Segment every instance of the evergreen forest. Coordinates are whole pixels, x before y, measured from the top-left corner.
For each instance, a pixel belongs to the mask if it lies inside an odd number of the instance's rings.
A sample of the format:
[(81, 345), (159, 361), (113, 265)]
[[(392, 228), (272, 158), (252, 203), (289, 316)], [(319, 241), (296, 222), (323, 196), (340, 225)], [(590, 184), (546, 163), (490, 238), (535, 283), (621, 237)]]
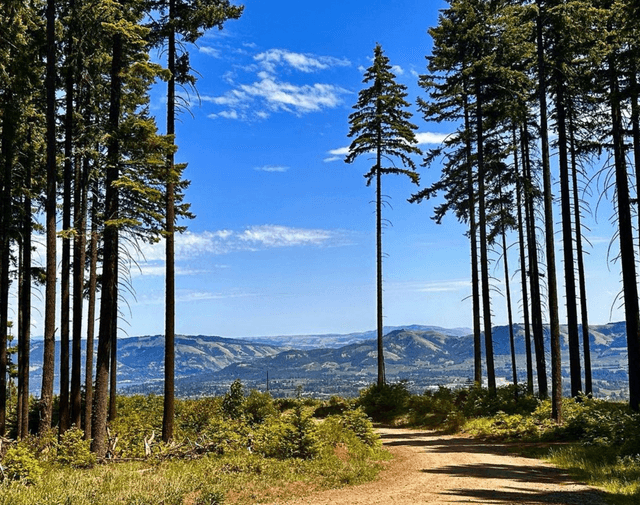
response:
[[(184, 164), (176, 163), (176, 117), (188, 107), (181, 90), (196, 92), (197, 73), (190, 65), (189, 52), (206, 32), (241, 20), (243, 7), (224, 0), (2, 0), (0, 12), (0, 329), (0, 435), (46, 445), (56, 443), (59, 456), (69, 447), (89, 465), (114, 455), (119, 405), (139, 418), (146, 407), (163, 419), (157, 428), (163, 457), (193, 455), (170, 444), (202, 424), (204, 451), (223, 453), (261, 422), (255, 445), (268, 457), (310, 459), (324, 450), (312, 430), (301, 398), (282, 408), (285, 419), (275, 416), (273, 400), (253, 391), (246, 398), (240, 384), (210, 405), (174, 400), (175, 275), (174, 238), (193, 217), (185, 197)], [(614, 202), (616, 233), (610, 249), (612, 268), (622, 279), (618, 302), (624, 306), (627, 337), (630, 413), (640, 411), (640, 304), (637, 269), (640, 252), (640, 5), (630, 0), (450, 0), (428, 32), (434, 44), (419, 82), (422, 92), (415, 105), (425, 121), (449, 123), (452, 132), (442, 144), (424, 153), (418, 148), (405, 88), (397, 83), (383, 48), (377, 44), (349, 123), (352, 142), (346, 161), (376, 152), (365, 182), (376, 187), (379, 353), (377, 391), (388, 394), (382, 352), (382, 175), (403, 175), (416, 185), (409, 202), (437, 201), (433, 218), (438, 223), (451, 214), (467, 226), (472, 294), (476, 390), (487, 378), (487, 398), (498, 398), (492, 348), (492, 305), (496, 286), (490, 268), (492, 252), (502, 252), (510, 326), (519, 316), (525, 327), (527, 366), (521, 378), (513, 360), (513, 395), (544, 402), (543, 414), (559, 426), (563, 419), (559, 305), (565, 303), (568, 330), (571, 397), (592, 402), (586, 282), (584, 270), (586, 193), (598, 189)], [(130, 286), (131, 253), (144, 242), (163, 242), (166, 248), (164, 394), (140, 410), (116, 394), (118, 321)], [(341, 407), (327, 428), (326, 440), (353, 444), (363, 454), (378, 447), (363, 410)], [(35, 285), (44, 289), (44, 363), (39, 398), (30, 397), (29, 356)], [(135, 425), (120, 444), (142, 437), (135, 449), (121, 450), (120, 456), (145, 457), (151, 453), (152, 435)], [(166, 117), (153, 117), (149, 90), (160, 82), (166, 91)], [(421, 187), (418, 165), (439, 173), (436, 183)], [(35, 235), (45, 243), (46, 255), (43, 265), (33, 259)], [(511, 247), (518, 251), (518, 265), (508, 265), (506, 251)], [(54, 366), (59, 363), (60, 392), (54, 395)], [(30, 465), (30, 453), (15, 452), (13, 459)], [(520, 293), (511, 292), (508, 280), (518, 274)], [(81, 340), (86, 340), (87, 355), (98, 358), (82, 361)], [(402, 395), (402, 388), (391, 389), (391, 396)], [(200, 420), (203, 411), (217, 414)], [(18, 297), (10, 301), (11, 286)], [(11, 302), (18, 310), (10, 317)]]

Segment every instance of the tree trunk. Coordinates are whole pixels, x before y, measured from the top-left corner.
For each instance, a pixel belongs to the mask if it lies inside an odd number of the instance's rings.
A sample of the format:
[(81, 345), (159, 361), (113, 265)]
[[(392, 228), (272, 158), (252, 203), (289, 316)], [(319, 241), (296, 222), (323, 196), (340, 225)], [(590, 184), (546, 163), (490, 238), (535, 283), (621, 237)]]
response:
[[(173, 433), (175, 410), (174, 402), (175, 384), (175, 277), (174, 229), (175, 221), (174, 196), (174, 153), (170, 152), (167, 163), (166, 199), (166, 237), (165, 312), (165, 359), (164, 382), (164, 398), (162, 440), (166, 443), (173, 438)], [(171, 29), (168, 42), (168, 66), (171, 76), (168, 82), (167, 101), (167, 135), (175, 136), (175, 56), (176, 48), (175, 31)], [(169, 23), (173, 22), (175, 15), (175, 0), (169, 0)]]
[(5, 436), (7, 399), (6, 395), (7, 387), (6, 373), (7, 369), (7, 344), (8, 322), (9, 289), (10, 283), (9, 271), (10, 263), (10, 231), (12, 227), (12, 169), (14, 161), (15, 129), (15, 111), (13, 94), (10, 90), (6, 90), (3, 110), (2, 135), (1, 153), (3, 157), (1, 185), (0, 222), (0, 436)]
[(377, 280), (377, 349), (378, 361), (377, 359), (378, 371), (377, 382), (378, 386), (382, 386), (386, 383), (384, 362), (383, 343), (383, 278), (382, 263), (383, 259), (382, 254), (382, 219), (381, 215), (382, 209), (381, 176), (381, 154), (379, 148), (377, 154), (376, 189), (376, 236)]
[(529, 311), (529, 299), (527, 277), (528, 268), (526, 263), (525, 238), (525, 234), (522, 209), (523, 205), (523, 186), (522, 182), (524, 174), (524, 166), (520, 167), (518, 160), (518, 148), (516, 131), (516, 127), (514, 126), (513, 136), (514, 160), (517, 175), (516, 178), (516, 199), (517, 209), (518, 231), (519, 253), (521, 281), (523, 314), (525, 337), (526, 360), (527, 380), (527, 393), (532, 395), (534, 391), (533, 378), (533, 364), (531, 342), (531, 333)]
[[(71, 241), (67, 233), (65, 233), (62, 240), (61, 288), (60, 363), (59, 375), (60, 383), (59, 409), (59, 434), (63, 433), (69, 429), (70, 423), (69, 400), (69, 357), (70, 329), (70, 279)], [(62, 227), (65, 232), (69, 232), (71, 225), (71, 186), (73, 166), (72, 160), (73, 156), (74, 91), (73, 66), (70, 62), (73, 46), (73, 35), (72, 31), (74, 11), (74, 0), (70, 0), (69, 6), (71, 19), (67, 44), (67, 64), (65, 82), (66, 95), (65, 100), (65, 137), (64, 154)]]
[(513, 326), (513, 315), (512, 311), (510, 287), (508, 262), (506, 234), (504, 226), (501, 231), (503, 252), (503, 263), (504, 263), (506, 298), (509, 329), (510, 346), (512, 366), (512, 377), (515, 390), (514, 394), (515, 394), (516, 401), (518, 397), (518, 387), (517, 370), (515, 344), (515, 340)]
[(97, 279), (98, 241), (98, 214), (97, 210), (98, 200), (98, 191), (97, 184), (95, 184), (92, 200), (91, 219), (90, 264), (89, 271), (89, 284), (88, 288), (89, 292), (87, 315), (86, 363), (85, 366), (85, 388), (84, 439), (89, 441), (92, 437), (92, 430), (91, 430), (93, 406), (93, 366), (94, 344), (95, 317)]
[(609, 57), (609, 68), (610, 102), (612, 126), (612, 135), (614, 154), (619, 234), (626, 325), (629, 373), (629, 387), (630, 407), (637, 412), (640, 407), (640, 327), (637, 282), (631, 213), (631, 208), (624, 147), (624, 135), (622, 123), (619, 86), (615, 59), (613, 55)]
[(46, 18), (47, 48), (46, 81), (46, 104), (47, 108), (46, 117), (46, 162), (47, 182), (45, 211), (46, 215), (46, 244), (47, 248), (46, 259), (45, 314), (44, 331), (44, 341), (39, 431), (44, 434), (51, 427), (55, 352), (56, 265), (56, 180), (57, 176), (56, 157), (56, 57), (55, 24), (55, 0), (47, 0)]
[(544, 347), (544, 333), (542, 317), (542, 306), (540, 284), (540, 276), (538, 258), (538, 249), (535, 220), (534, 197), (532, 190), (533, 181), (531, 167), (531, 160), (529, 151), (528, 140), (523, 136), (522, 144), (524, 157), (523, 162), (525, 170), (525, 219), (527, 235), (529, 266), (529, 276), (531, 291), (531, 307), (533, 338), (536, 358), (536, 371), (538, 383), (538, 390), (540, 397), (544, 399), (548, 397), (548, 387), (545, 352)]
[(471, 252), (472, 307), (473, 313), (474, 357), (474, 383), (478, 386), (482, 386), (481, 312), (480, 314), (480, 282), (478, 272), (478, 256), (475, 190), (472, 159), (471, 126), (468, 101), (467, 84), (466, 79), (464, 82), (464, 108), (465, 130), (468, 134), (465, 141), (469, 206), (469, 232)]
[(581, 220), (581, 215), (580, 202), (578, 190), (578, 179), (577, 174), (578, 170), (574, 134), (573, 136), (574, 129), (573, 124), (570, 129), (571, 135), (570, 141), (571, 147), (572, 180), (575, 223), (576, 254), (578, 269), (578, 275), (580, 295), (581, 319), (584, 362), (585, 394), (589, 395), (593, 394), (590, 348), (587, 299), (586, 288), (586, 278), (584, 265)]
[[(30, 345), (31, 307), (31, 273), (32, 255), (31, 251), (32, 217), (31, 186), (31, 171), (33, 162), (32, 155), (25, 163), (25, 171), (22, 234), (22, 259), (20, 299), (21, 323), (19, 328), (18, 369), (18, 393), (19, 401), (18, 424), (18, 438), (22, 439), (29, 434), (29, 379)], [(31, 145), (31, 131), (29, 131), (28, 145)]]
[(557, 280), (555, 264), (555, 248), (553, 210), (553, 201), (549, 155), (547, 108), (546, 91), (547, 91), (544, 55), (542, 17), (543, 13), (541, 0), (537, 0), (539, 11), (537, 19), (537, 42), (539, 82), (540, 124), (543, 180), (545, 235), (547, 270), (547, 282), (552, 373), (552, 419), (559, 423), (562, 418), (562, 392), (561, 357), (557, 289)]
[(104, 457), (107, 449), (106, 431), (107, 421), (110, 354), (114, 332), (113, 326), (118, 323), (113, 320), (117, 293), (116, 289), (118, 260), (117, 238), (118, 230), (116, 224), (107, 222), (118, 218), (118, 192), (115, 183), (119, 176), (119, 145), (116, 134), (119, 125), (122, 85), (121, 73), (122, 63), (122, 35), (116, 33), (113, 38), (113, 52), (111, 72), (109, 130), (112, 134), (108, 147), (105, 208), (106, 208), (106, 221), (104, 233), (104, 253), (98, 341), (98, 350), (96, 370), (96, 383), (92, 424), (92, 450), (99, 457)]
[(489, 282), (486, 217), (485, 202), (485, 184), (484, 145), (482, 102), (480, 84), (476, 81), (476, 118), (477, 140), (478, 183), (479, 217), (480, 247), (480, 265), (482, 285), (483, 316), (488, 386), (490, 392), (495, 393), (496, 385), (492, 338), (490, 289)]
[(556, 97), (556, 120), (558, 132), (558, 146), (561, 192), (561, 209), (566, 302), (568, 333), (569, 359), (571, 383), (571, 396), (575, 398), (582, 392), (578, 321), (576, 304), (577, 296), (575, 278), (573, 246), (572, 205), (569, 177), (568, 150), (565, 98), (565, 88), (560, 71), (555, 71)]
[(80, 429), (82, 420), (81, 377), (82, 362), (81, 351), (84, 290), (84, 274), (86, 258), (86, 224), (89, 163), (87, 157), (80, 162), (76, 162), (76, 182), (74, 194), (74, 226), (76, 233), (74, 237), (73, 288), (73, 329), (72, 352), (71, 395), (71, 424)]
[[(118, 319), (118, 302), (119, 290), (118, 286), (119, 276), (119, 268), (116, 266), (114, 283), (115, 287), (114, 301), (112, 309), (113, 310), (112, 319), (113, 322), (111, 328), (112, 332), (110, 352), (109, 381), (109, 397), (108, 420), (110, 422), (114, 421), (117, 417), (117, 341)], [(115, 241), (116, 258), (119, 258), (119, 239), (116, 234)], [(117, 266), (120, 261), (116, 261)]]

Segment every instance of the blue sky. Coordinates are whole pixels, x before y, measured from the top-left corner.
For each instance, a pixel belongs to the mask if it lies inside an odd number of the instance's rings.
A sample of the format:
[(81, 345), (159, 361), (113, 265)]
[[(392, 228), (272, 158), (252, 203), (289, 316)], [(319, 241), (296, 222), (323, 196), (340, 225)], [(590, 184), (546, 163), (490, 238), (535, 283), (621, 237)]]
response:
[[(199, 72), (198, 95), (190, 94), (191, 112), (182, 114), (177, 129), (178, 161), (189, 163), (185, 176), (192, 181), (186, 196), (197, 219), (188, 222), (188, 232), (176, 238), (177, 300), (176, 329), (178, 333), (235, 336), (344, 333), (375, 328), (375, 249), (373, 187), (366, 187), (364, 176), (373, 161), (361, 158), (349, 166), (343, 161), (348, 144), (348, 116), (362, 86), (362, 70), (370, 65), (375, 43), (380, 43), (395, 69), (397, 81), (407, 85), (411, 103), (425, 93), (417, 85), (417, 75), (424, 72), (431, 42), (426, 29), (436, 24), (442, 1), (406, 0), (331, 0), (308, 2), (247, 0), (242, 18), (202, 37), (197, 48), (190, 47), (192, 66)], [(384, 234), (385, 325), (425, 324), (449, 327), (471, 326), (469, 247), (464, 228), (451, 216), (438, 226), (430, 218), (434, 203), (410, 204), (406, 200), (415, 189), (405, 177), (387, 176), (382, 184), (392, 206), (383, 215), (393, 223)], [(164, 330), (164, 244), (143, 248), (146, 258), (131, 270), (135, 296), (128, 295), (120, 327), (129, 335), (161, 334)], [(606, 251), (612, 233), (607, 202), (601, 204), (598, 220), (588, 219), (593, 247), (588, 260), (592, 322), (623, 319), (618, 307), (609, 315), (619, 284), (618, 266), (607, 264)], [(433, 147), (454, 127), (427, 122), (413, 109), (422, 149)], [(495, 325), (506, 323), (505, 298), (494, 296)], [(153, 108), (163, 129), (162, 88), (153, 93)], [(437, 167), (421, 170), (422, 186), (437, 180)], [(491, 271), (499, 281), (503, 277), (501, 263)], [(514, 247), (510, 259), (514, 274), (517, 263)], [(516, 278), (512, 291), (520, 292)]]
[[(348, 118), (362, 85), (362, 70), (370, 65), (374, 46), (379, 42), (394, 66), (398, 81), (406, 85), (411, 103), (424, 93), (417, 85), (417, 75), (424, 72), (431, 42), (426, 29), (436, 24), (442, 1), (403, 0), (299, 2), (246, 0), (243, 17), (205, 36), (191, 52), (192, 65), (201, 75), (198, 82), (199, 102), (191, 95), (191, 114), (182, 114), (178, 129), (178, 160), (190, 163), (185, 176), (192, 181), (187, 197), (197, 218), (188, 223), (189, 231), (177, 239), (177, 332), (237, 336), (353, 332), (375, 327), (375, 250), (373, 188), (365, 185), (364, 175), (372, 161), (363, 158), (348, 166), (343, 160), (348, 144)], [(439, 226), (431, 220), (432, 202), (415, 206), (405, 201), (416, 188), (403, 177), (389, 176), (382, 182), (392, 207), (384, 212), (392, 224), (384, 234), (385, 324), (430, 324), (448, 327), (471, 326), (469, 247), (463, 228), (452, 216)], [(146, 250), (147, 262), (141, 264), (141, 272), (133, 270), (136, 297), (122, 327), (131, 335), (163, 333), (163, 246)], [(606, 209), (600, 211), (602, 224), (590, 219), (594, 247), (588, 260), (591, 291), (590, 308), (594, 322), (606, 322), (619, 284), (616, 264), (609, 272), (605, 254), (611, 232)], [(417, 112), (414, 116), (422, 149), (430, 148), (452, 129), (452, 125), (426, 123)], [(504, 297), (494, 297), (495, 324), (506, 323)], [(438, 178), (437, 167), (422, 170), (422, 186)], [(500, 264), (492, 271), (499, 280), (503, 277)], [(161, 95), (154, 98), (161, 119)], [(512, 254), (511, 267), (517, 267), (517, 258)], [(622, 318), (616, 310), (612, 319)]]

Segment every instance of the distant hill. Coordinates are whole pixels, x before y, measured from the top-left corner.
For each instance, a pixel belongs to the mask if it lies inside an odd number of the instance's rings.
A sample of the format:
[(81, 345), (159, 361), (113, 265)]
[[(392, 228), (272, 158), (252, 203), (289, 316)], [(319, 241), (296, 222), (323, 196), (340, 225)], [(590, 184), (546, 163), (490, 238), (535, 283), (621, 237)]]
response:
[[(179, 395), (213, 394), (226, 390), (230, 382), (238, 378), (250, 387), (265, 388), (268, 380), (273, 394), (287, 394), (298, 385), (303, 385), (305, 390), (329, 394), (357, 394), (358, 389), (375, 381), (377, 370), (376, 331), (340, 335), (308, 335), (235, 339), (212, 336), (176, 336), (176, 390)], [(406, 379), (415, 391), (440, 384), (457, 385), (470, 381), (473, 376), (473, 337), (468, 329), (444, 329), (438, 327), (412, 325), (390, 328), (384, 339), (386, 377), (391, 381)], [(164, 337), (157, 335), (122, 339), (118, 343), (118, 386), (132, 392), (162, 392)], [(598, 389), (604, 395), (619, 395), (626, 387), (627, 361), (625, 323), (611, 323), (590, 328), (593, 375)], [(497, 326), (493, 335), (496, 374), (500, 382), (511, 381), (511, 364), (508, 327)], [(520, 382), (526, 379), (526, 359), (523, 327), (515, 324), (516, 356)], [(42, 341), (34, 341), (32, 349), (32, 388), (35, 392), (40, 386)], [(566, 328), (562, 326), (563, 375), (569, 376)], [(547, 367), (551, 364), (547, 349), (546, 355)]]
[[(281, 336), (252, 337), (248, 339), (255, 342), (285, 346), (302, 350), (318, 348), (338, 348), (347, 345), (377, 338), (377, 330), (370, 330), (370, 331), (341, 334), (294, 335)], [(443, 334), (451, 336), (463, 336), (471, 334), (472, 330), (468, 328), (459, 328), (449, 329), (436, 326), (412, 325), (407, 326), (385, 326), (382, 331), (385, 335), (393, 331), (400, 329), (422, 331), (436, 331)]]

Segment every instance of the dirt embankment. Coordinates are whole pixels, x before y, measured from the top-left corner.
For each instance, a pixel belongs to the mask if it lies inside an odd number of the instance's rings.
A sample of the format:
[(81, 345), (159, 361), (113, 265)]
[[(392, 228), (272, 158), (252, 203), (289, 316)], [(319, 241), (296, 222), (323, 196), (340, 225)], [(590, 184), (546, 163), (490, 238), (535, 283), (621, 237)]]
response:
[(538, 460), (511, 455), (506, 446), (457, 436), (447, 436), (425, 431), (386, 428), (379, 430), (384, 444), (395, 456), (376, 481), (359, 486), (322, 492), (286, 504), (325, 505), (399, 505), (473, 503), (487, 505), (523, 504), (530, 505), (604, 505), (605, 501), (601, 492), (587, 486), (575, 483), (563, 472)]

